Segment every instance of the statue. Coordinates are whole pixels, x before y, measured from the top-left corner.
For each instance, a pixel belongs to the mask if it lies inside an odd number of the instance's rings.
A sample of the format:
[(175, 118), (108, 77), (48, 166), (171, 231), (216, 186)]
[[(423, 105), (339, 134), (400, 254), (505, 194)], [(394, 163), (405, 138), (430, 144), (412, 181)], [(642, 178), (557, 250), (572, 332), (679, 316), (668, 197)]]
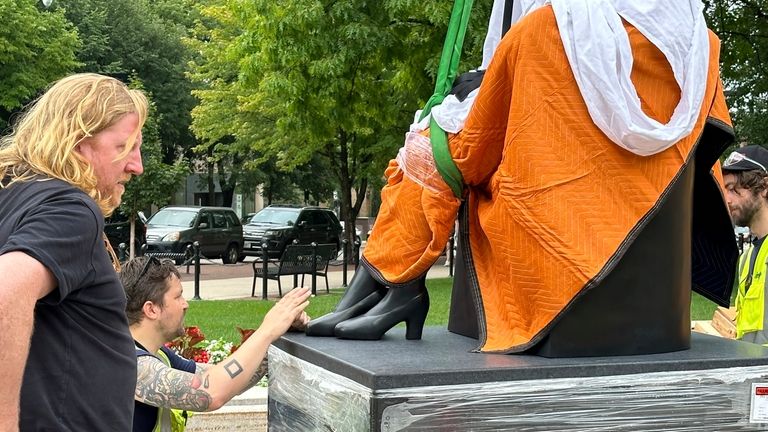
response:
[[(423, 277), (439, 256), (459, 214), (460, 264), (454, 288), (451, 331), (480, 339), (477, 351), (507, 353), (529, 352), (552, 357), (643, 354), (688, 349), (690, 342), (690, 294), (692, 289), (722, 305), (728, 305), (737, 255), (729, 215), (717, 182), (722, 178), (717, 159), (734, 138), (719, 76), (719, 39), (707, 30), (699, 0), (608, 1), (525, 0), (506, 10), (512, 25), (503, 37), (490, 31), (485, 47), (493, 46), (479, 89), (470, 92), (464, 120), (452, 95), (413, 125), (399, 154), (387, 167), (381, 207), (358, 270), (334, 312), (309, 322), (307, 335), (377, 340), (394, 325), (405, 321), (407, 339), (419, 339), (430, 302)], [(498, 21), (505, 2), (496, 1), (491, 21)]]

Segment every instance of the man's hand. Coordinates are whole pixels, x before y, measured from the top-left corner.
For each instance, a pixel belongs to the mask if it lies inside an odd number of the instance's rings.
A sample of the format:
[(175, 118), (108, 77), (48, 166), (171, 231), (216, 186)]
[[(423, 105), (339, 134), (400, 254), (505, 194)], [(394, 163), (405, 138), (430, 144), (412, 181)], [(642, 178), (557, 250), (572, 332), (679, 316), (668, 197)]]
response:
[(300, 315), (295, 319), (291, 326), (289, 330), (292, 331), (300, 331), (300, 332), (304, 331), (311, 318), (309, 316), (305, 311), (302, 311)]
[(309, 305), (310, 289), (306, 287), (293, 289), (278, 302), (273, 307), (266, 315), (258, 331), (263, 333), (272, 341), (276, 340), (286, 332), (293, 323), (299, 323), (305, 325), (309, 318), (303, 310)]

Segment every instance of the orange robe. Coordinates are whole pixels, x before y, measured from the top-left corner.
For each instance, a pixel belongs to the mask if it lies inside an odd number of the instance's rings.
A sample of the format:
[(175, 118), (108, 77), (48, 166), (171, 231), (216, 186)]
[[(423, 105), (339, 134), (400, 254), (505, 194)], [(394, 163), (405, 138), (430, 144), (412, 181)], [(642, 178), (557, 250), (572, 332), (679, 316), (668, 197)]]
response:
[[(693, 133), (665, 151), (649, 157), (636, 156), (610, 141), (594, 124), (583, 101), (564, 52), (552, 9), (549, 5), (529, 14), (509, 30), (495, 53), (463, 130), (449, 138), (450, 151), (464, 179), (468, 207), (470, 249), (482, 305), (481, 351), (514, 352), (529, 348), (587, 285), (601, 274), (627, 241), (632, 232), (642, 228), (646, 217), (688, 162), (708, 120), (730, 131), (730, 121), (718, 73), (719, 39), (710, 32), (710, 61), (706, 92)], [(414, 279), (424, 274), (439, 256), (451, 232), (460, 202), (456, 197), (437, 194), (423, 188), (404, 176), (393, 160), (388, 167), (380, 212), (364, 253), (364, 262), (378, 278), (394, 286)], [(646, 113), (665, 124), (671, 116), (681, 94), (663, 54), (631, 25), (625, 23), (635, 59), (632, 77)]]

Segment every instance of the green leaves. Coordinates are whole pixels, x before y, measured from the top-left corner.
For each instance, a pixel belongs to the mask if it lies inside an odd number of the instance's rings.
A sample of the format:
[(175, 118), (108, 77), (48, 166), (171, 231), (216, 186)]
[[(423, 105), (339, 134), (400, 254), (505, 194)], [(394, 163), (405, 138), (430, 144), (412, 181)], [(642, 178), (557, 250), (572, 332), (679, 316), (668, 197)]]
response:
[(195, 9), (191, 7), (193, 0), (56, 0), (52, 7), (65, 14), (77, 29), (83, 45), (77, 56), (83, 65), (80, 71), (122, 75), (126, 77), (134, 73), (141, 78), (148, 91), (152, 93), (159, 119), (159, 137), (162, 144), (163, 160), (170, 163), (197, 143), (188, 128), (192, 118), (190, 113), (196, 102), (191, 94), (192, 86), (186, 75), (187, 64), (194, 55), (183, 42), (187, 29), (196, 19)]
[(705, 2), (705, 15), (710, 26), (721, 39), (721, 73), (737, 136), (737, 141), (749, 144), (768, 144), (768, 129), (765, 125), (765, 118), (768, 113), (768, 31), (768, 0), (739, 0), (735, 1), (711, 0)]
[[(272, 169), (300, 170), (308, 163), (316, 180), (329, 176), (341, 191), (342, 212), (346, 218), (355, 218), (370, 180), (380, 178), (388, 160), (394, 157), (413, 118), (413, 113), (423, 105), (434, 89), (433, 79), (451, 9), (451, 2), (435, 1), (386, 0), (382, 2), (348, 0), (320, 1), (312, 0), (266, 1), (218, 0), (200, 10), (202, 18), (189, 45), (201, 54), (190, 75), (202, 87), (194, 93), (201, 103), (193, 112), (193, 131), (210, 146), (229, 136), (234, 140), (222, 150), (243, 155), (251, 154), (265, 173), (273, 173)], [(473, 67), (479, 64), (489, 6), (481, 6), (473, 17), (465, 46), (475, 55), (465, 56)], [(302, 189), (309, 189), (311, 183), (302, 183)], [(354, 204), (350, 189), (356, 189)]]
[[(124, 214), (133, 215), (139, 211), (148, 209), (153, 205), (161, 207), (169, 203), (172, 199), (172, 195), (182, 183), (188, 172), (186, 165), (182, 159), (171, 164), (164, 163), (158, 129), (160, 122), (158, 118), (154, 102), (150, 102), (150, 108), (148, 118), (142, 131), (143, 141), (141, 149), (144, 174), (134, 178), (127, 184), (121, 205), (121, 210)], [(145, 90), (141, 81), (134, 74), (131, 87)]]
[(76, 31), (61, 12), (42, 10), (38, 8), (34, 0), (6, 0), (0, 3), (0, 22), (4, 23), (0, 28), (0, 108), (7, 110), (18, 108), (43, 89), (51, 82), (73, 71), (78, 65), (74, 53), (80, 46)]

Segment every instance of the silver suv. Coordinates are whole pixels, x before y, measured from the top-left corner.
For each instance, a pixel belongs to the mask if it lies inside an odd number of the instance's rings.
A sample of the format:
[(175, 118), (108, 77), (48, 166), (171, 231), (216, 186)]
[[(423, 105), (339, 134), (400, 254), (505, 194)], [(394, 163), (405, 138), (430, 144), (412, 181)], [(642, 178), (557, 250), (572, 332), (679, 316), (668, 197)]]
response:
[[(147, 252), (189, 253), (187, 246), (199, 241), (201, 255), (210, 258), (221, 258), (224, 264), (230, 264), (235, 263), (242, 258), (243, 234), (243, 228), (237, 215), (231, 208), (223, 207), (177, 206), (163, 207), (147, 221), (146, 230)], [(176, 259), (178, 263), (185, 259)]]

